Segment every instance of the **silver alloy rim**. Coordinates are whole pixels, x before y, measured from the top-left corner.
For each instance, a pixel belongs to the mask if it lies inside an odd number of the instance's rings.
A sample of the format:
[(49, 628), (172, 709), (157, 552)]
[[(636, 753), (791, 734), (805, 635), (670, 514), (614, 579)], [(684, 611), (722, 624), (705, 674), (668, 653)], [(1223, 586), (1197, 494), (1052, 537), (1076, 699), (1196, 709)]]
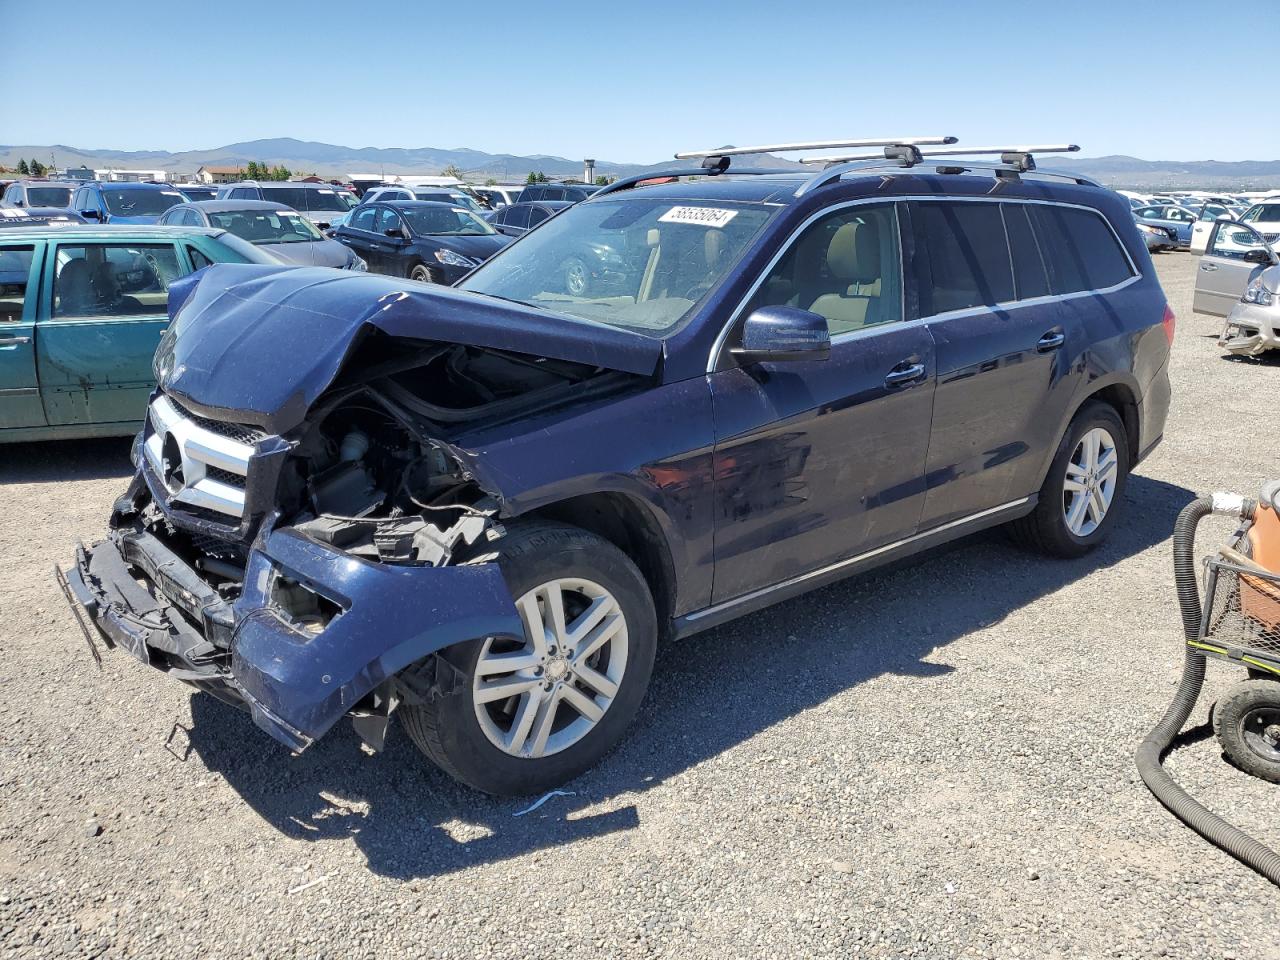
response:
[(585, 292), (587, 284), (587, 274), (585, 265), (575, 260), (566, 269), (566, 289), (572, 296), (580, 296)]
[(1064, 481), (1063, 508), (1066, 526), (1077, 537), (1086, 537), (1096, 531), (1110, 508), (1115, 491), (1119, 465), (1114, 438), (1105, 428), (1094, 427), (1081, 438), (1068, 462)]
[(427, 283), (432, 283), (431, 273), (427, 268), (419, 266), (414, 268), (410, 278), (418, 282)]
[(509, 755), (530, 759), (552, 755), (577, 743), (599, 723), (617, 695), (627, 665), (628, 637), (625, 617), (616, 599), (602, 586), (582, 578), (559, 578), (532, 588), (515, 603), (524, 627), (524, 642), (488, 639), (482, 648), (473, 679), (473, 704), (478, 721), (488, 740)]

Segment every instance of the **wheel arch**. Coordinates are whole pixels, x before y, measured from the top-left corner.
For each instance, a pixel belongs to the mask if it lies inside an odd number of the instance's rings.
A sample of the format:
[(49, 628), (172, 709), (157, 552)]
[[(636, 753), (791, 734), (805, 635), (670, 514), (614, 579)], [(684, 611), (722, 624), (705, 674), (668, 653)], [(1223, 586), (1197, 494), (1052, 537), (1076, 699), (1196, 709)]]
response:
[(1129, 459), (1128, 470), (1138, 463), (1141, 447), (1141, 420), (1139, 408), (1140, 400), (1136, 384), (1120, 376), (1115, 376), (1104, 380), (1100, 379), (1090, 384), (1075, 401), (1058, 427), (1056, 435), (1057, 439), (1049, 450), (1040, 471), (1037, 489), (1047, 475), (1058, 447), (1071, 424), (1082, 409), (1091, 401), (1100, 402), (1114, 409), (1125, 428)]
[(616, 546), (636, 564), (648, 585), (654, 601), (660, 636), (665, 638), (676, 609), (676, 580), (674, 564), (665, 532), (650, 506), (640, 499), (625, 493), (609, 491), (582, 494), (540, 506), (524, 515), (553, 520), (579, 527), (599, 536)]

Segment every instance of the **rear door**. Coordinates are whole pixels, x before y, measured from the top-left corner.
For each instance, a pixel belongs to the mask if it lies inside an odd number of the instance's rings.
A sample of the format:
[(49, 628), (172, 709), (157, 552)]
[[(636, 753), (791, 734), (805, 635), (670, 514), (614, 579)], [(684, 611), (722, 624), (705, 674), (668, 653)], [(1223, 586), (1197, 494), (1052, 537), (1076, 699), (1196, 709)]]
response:
[(335, 238), (361, 256), (366, 262), (368, 269), (373, 272), (385, 272), (381, 252), (375, 245), (374, 226), (379, 208), (369, 203), (358, 207), (353, 211), (346, 224), (336, 232)]
[(46, 422), (40, 399), (35, 354), (36, 319), (38, 306), (39, 273), (45, 244), (41, 241), (33, 243), (6, 244), (0, 248), (0, 429), (44, 426)]
[(1079, 322), (1054, 293), (1052, 253), (1040, 239), (1042, 218), (1055, 215), (1042, 205), (1005, 202), (940, 200), (911, 203), (920, 311), (937, 346), (937, 386), (926, 476), (928, 487), (920, 528), (925, 529), (1025, 498), (1039, 486), (1038, 471), (1075, 388), (1072, 360), (1084, 346)]
[[(1239, 301), (1249, 283), (1267, 266), (1276, 259), (1262, 235), (1247, 224), (1229, 221), (1218, 221), (1213, 226), (1205, 254), (1200, 258), (1197, 269), (1193, 305), (1195, 312), (1225, 317)], [(1261, 257), (1270, 253), (1270, 261), (1263, 262)]]
[(99, 241), (70, 240), (51, 243), (42, 285), (49, 312), (38, 321), (36, 361), (45, 413), (50, 425), (82, 423), (132, 423), (143, 419), (148, 396), (153, 387), (152, 358), (167, 321), (168, 284), (189, 271), (173, 241)]

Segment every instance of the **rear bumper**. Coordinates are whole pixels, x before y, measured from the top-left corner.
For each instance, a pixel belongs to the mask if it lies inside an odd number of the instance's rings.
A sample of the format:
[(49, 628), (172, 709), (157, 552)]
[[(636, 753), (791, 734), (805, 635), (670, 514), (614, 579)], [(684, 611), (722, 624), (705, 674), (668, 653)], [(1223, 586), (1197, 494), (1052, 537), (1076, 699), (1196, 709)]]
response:
[[(240, 597), (233, 603), (221, 596), (196, 570), (158, 538), (136, 527), (121, 528), (90, 548), (80, 547), (66, 578), (70, 594), (108, 646), (123, 649), (142, 662), (248, 709), (257, 725), (295, 752), (304, 749), (390, 677), (445, 647), (478, 637), (523, 635), (513, 601), (496, 564), (444, 567), (387, 565), (361, 560), (283, 528), (261, 537), (250, 554)], [(326, 600), (332, 615), (323, 623), (298, 624), (275, 598), (279, 582), (299, 584)]]

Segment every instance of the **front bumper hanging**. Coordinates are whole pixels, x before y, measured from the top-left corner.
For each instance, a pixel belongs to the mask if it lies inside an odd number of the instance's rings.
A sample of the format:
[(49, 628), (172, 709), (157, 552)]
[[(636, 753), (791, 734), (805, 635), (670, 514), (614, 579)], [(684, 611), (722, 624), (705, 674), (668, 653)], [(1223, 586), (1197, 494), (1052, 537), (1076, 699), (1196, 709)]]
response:
[[(383, 564), (360, 559), (283, 527), (261, 537), (249, 556), (241, 595), (234, 603), (222, 597), (195, 569), (152, 534), (140, 529), (121, 527), (93, 547), (78, 546), (73, 567), (56, 573), (97, 659), (98, 653), (82, 613), (109, 647), (120, 647), (141, 661), (249, 710), (256, 724), (295, 752), (304, 749), (384, 682), (406, 668), (453, 644), (481, 637), (522, 637), (522, 626), (500, 569), (493, 563), (437, 567)], [(323, 597), (327, 617), (299, 623), (281, 603), (281, 583)]]

